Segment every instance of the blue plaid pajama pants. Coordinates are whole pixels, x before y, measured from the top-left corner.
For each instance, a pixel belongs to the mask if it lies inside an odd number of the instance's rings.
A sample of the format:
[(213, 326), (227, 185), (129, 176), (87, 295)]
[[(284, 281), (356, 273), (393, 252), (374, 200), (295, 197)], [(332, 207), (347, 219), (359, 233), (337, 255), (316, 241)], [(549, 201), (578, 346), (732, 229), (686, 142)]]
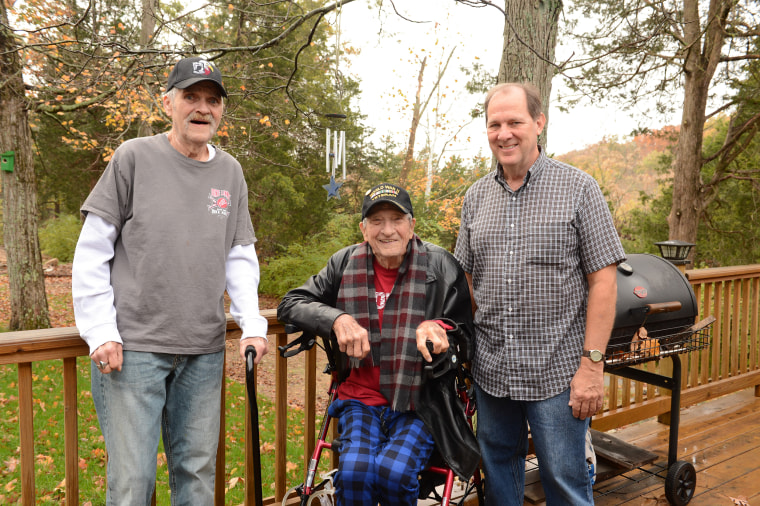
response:
[(339, 436), (333, 447), (339, 452), (339, 467), (334, 479), (338, 506), (361, 505), (369, 506), (386, 505), (416, 505), (419, 491), (418, 474), (427, 464), (433, 451), (434, 445), (432, 436), (421, 420), (412, 412), (397, 412), (383, 406), (368, 406), (356, 400), (335, 400), (329, 408), (329, 415), (338, 420)]

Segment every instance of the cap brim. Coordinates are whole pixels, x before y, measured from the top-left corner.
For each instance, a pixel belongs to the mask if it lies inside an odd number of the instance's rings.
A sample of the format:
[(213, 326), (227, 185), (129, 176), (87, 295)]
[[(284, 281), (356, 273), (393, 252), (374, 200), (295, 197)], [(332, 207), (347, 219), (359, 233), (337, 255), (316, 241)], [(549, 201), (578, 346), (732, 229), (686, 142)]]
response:
[(224, 87), (214, 80), (206, 77), (197, 77), (195, 78), (191, 78), (175, 83), (173, 87), (180, 89), (185, 89), (199, 82), (208, 81), (216, 85), (219, 89), (223, 97), (228, 97), (227, 93)]

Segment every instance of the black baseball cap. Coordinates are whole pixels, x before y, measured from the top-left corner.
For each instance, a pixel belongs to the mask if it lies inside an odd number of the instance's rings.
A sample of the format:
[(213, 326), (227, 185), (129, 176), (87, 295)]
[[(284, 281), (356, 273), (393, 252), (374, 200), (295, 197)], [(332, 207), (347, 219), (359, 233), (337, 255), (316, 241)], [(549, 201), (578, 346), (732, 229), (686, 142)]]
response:
[(382, 183), (372, 188), (365, 193), (362, 208), (362, 219), (366, 218), (372, 208), (377, 204), (384, 202), (392, 203), (402, 211), (403, 213), (413, 215), (412, 204), (409, 195), (406, 190), (398, 186), (388, 183)]
[(221, 93), (224, 97), (228, 96), (223, 84), (221, 72), (216, 65), (202, 57), (190, 57), (183, 59), (176, 63), (169, 76), (166, 90), (167, 92), (173, 88), (184, 89), (196, 83), (203, 81), (212, 81), (218, 86)]

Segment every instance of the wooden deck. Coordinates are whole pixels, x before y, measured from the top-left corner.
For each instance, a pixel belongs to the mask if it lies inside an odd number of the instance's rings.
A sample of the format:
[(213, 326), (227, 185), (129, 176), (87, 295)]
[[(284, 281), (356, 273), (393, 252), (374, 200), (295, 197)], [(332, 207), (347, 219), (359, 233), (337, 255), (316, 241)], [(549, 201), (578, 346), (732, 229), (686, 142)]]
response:
[[(697, 470), (697, 483), (693, 499), (689, 504), (695, 506), (738, 505), (743, 506), (760, 505), (760, 397), (755, 397), (754, 389), (750, 388), (693, 406), (682, 410), (678, 441), (678, 460), (689, 461)], [(667, 456), (670, 428), (652, 419), (608, 432), (617, 438), (640, 448), (650, 450), (658, 455), (658, 459), (653, 463), (597, 483), (593, 489), (596, 506), (633, 505), (659, 506), (667, 504), (664, 487), (667, 470)], [(525, 505), (546, 504), (535, 498), (526, 497)]]

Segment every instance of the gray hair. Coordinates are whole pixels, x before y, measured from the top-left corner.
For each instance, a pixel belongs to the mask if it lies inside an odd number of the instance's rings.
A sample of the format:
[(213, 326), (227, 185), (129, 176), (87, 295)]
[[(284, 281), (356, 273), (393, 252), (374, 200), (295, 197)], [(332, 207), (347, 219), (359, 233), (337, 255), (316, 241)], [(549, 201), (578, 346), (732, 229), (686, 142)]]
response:
[(171, 89), (163, 93), (163, 96), (169, 98), (171, 102), (173, 102), (176, 96), (177, 90), (177, 88), (171, 88)]

